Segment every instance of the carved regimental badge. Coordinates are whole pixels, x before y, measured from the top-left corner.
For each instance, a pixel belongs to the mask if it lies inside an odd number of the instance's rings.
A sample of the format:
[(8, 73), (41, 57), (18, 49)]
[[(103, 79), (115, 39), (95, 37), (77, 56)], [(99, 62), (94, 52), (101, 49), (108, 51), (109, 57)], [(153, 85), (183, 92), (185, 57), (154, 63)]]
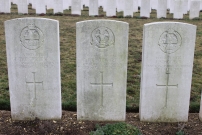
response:
[(30, 24), (22, 30), (20, 37), (21, 42), (24, 47), (30, 50), (34, 50), (40, 48), (38, 47), (42, 46), (44, 39), (44, 37), (42, 31), (37, 27), (33, 24)]
[(109, 46), (114, 45), (115, 41), (115, 38), (114, 34), (111, 29), (110, 29), (106, 27), (98, 27), (100, 28), (95, 28), (97, 29), (93, 30), (91, 37), (92, 35), (92, 40), (91, 44), (99, 48), (105, 48)]
[(170, 30), (165, 31), (161, 36), (159, 40), (159, 44), (158, 42), (160, 48), (163, 52), (168, 53), (168, 54), (176, 52), (181, 46), (182, 40), (180, 34), (176, 31), (172, 29), (168, 29)]

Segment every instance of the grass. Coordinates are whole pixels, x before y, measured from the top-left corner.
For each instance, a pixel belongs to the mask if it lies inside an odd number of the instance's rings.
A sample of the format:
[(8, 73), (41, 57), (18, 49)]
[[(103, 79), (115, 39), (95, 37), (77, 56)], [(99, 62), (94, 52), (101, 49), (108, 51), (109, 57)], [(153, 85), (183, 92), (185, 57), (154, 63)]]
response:
[[(123, 18), (123, 12), (117, 12), (117, 18), (97, 17), (89, 17), (87, 8), (82, 12), (82, 16), (70, 16), (72, 10), (65, 10), (63, 14), (54, 15), (52, 10), (47, 10), (47, 15), (42, 16), (34, 14), (35, 10), (31, 9), (31, 6), (29, 6), (29, 15), (17, 15), (17, 6), (12, 4), (11, 14), (1, 14), (0, 21), (0, 85), (0, 109), (8, 109), (8, 111), (10, 107), (9, 98), (9, 94), (8, 77), (6, 57), (6, 48), (4, 28), (4, 21), (16, 18), (27, 17), (39, 17), (48, 18), (52, 19), (59, 20), (60, 26), (60, 39), (61, 61), (62, 99), (62, 103), (63, 109), (70, 110), (76, 110), (76, 22), (85, 20), (102, 19), (108, 19), (117, 20), (121, 21), (128, 22), (130, 27), (129, 34), (129, 45), (128, 63), (127, 86), (127, 111), (138, 112), (139, 105), (140, 87), (140, 81), (142, 49), (142, 41), (143, 25), (147, 23), (155, 22), (168, 21), (174, 21), (188, 23), (199, 26), (197, 28), (196, 47), (195, 54), (193, 74), (191, 92), (190, 108), (190, 112), (197, 112), (198, 114), (200, 103), (201, 94), (202, 86), (202, 78), (201, 80), (202, 72), (202, 23), (201, 19), (189, 20), (189, 16), (185, 14), (183, 20), (172, 20), (173, 14), (167, 14), (167, 18), (163, 19), (156, 19), (156, 11), (152, 9), (151, 18), (149, 19), (140, 19), (140, 13), (134, 13), (134, 18)], [(104, 13), (100, 7), (99, 14), (105, 16), (105, 11)], [(202, 18), (202, 13), (200, 13), (200, 17)]]

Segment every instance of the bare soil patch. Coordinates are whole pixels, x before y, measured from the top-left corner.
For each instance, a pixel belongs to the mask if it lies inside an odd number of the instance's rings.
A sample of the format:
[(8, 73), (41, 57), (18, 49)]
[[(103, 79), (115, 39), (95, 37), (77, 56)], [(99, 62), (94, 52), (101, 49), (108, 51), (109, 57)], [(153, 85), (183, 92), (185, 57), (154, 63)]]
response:
[[(0, 135), (25, 134), (45, 134), (49, 135), (54, 134), (78, 135), (89, 135), (89, 132), (95, 130), (95, 128), (96, 124), (103, 125), (107, 124), (108, 123), (117, 123), (115, 122), (106, 122), (86, 121), (77, 121), (76, 114), (76, 112), (64, 111), (63, 112), (62, 119), (57, 121), (53, 120), (48, 120), (42, 121), (38, 119), (37, 119), (33, 121), (12, 121), (11, 116), (11, 112), (9, 111), (0, 111)], [(182, 130), (188, 135), (202, 135), (202, 121), (201, 123), (198, 117), (198, 113), (190, 113), (189, 116), (189, 121), (184, 123), (158, 123), (140, 122), (138, 113), (127, 113), (126, 116), (126, 123), (133, 125), (139, 128), (144, 135), (175, 135), (178, 131)]]

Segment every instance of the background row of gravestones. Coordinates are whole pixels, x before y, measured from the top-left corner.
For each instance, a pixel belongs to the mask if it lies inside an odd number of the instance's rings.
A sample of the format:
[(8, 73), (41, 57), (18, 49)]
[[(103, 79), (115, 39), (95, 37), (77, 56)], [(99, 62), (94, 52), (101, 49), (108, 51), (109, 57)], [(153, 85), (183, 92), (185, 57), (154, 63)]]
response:
[[(11, 114), (13, 120), (32, 120), (36, 118), (43, 119), (60, 119), (62, 114), (61, 103), (61, 87), (60, 66), (59, 21), (43, 18), (21, 18), (5, 21), (6, 46), (8, 67), (9, 87), (11, 106)], [(124, 121), (126, 110), (126, 87), (128, 51), (128, 42), (129, 24), (125, 22), (110, 20), (91, 20), (76, 23), (76, 37), (77, 89), (77, 118), (81, 120), (101, 120)], [(141, 121), (179, 122), (186, 122), (188, 118), (190, 96), (196, 32), (196, 26), (190, 24), (174, 22), (160, 22), (158, 23), (150, 23), (144, 25), (143, 38), (142, 61), (140, 103), (140, 108), (139, 112)], [(200, 117), (202, 120), (202, 108), (201, 106)]]
[(46, 14), (46, 9), (53, 9), (54, 13), (63, 13), (63, 10), (69, 9), (71, 6), (71, 14), (74, 14), (81, 15), (81, 10), (83, 10), (83, 6), (86, 5), (85, 6), (89, 7), (89, 14), (90, 16), (94, 16), (99, 15), (98, 11), (100, 6), (102, 6), (104, 11), (106, 11), (106, 16), (116, 16), (116, 11), (121, 12), (119, 11), (123, 11), (125, 17), (129, 16), (133, 17), (133, 13), (138, 12), (138, 7), (140, 7), (140, 17), (145, 17), (149, 18), (150, 17), (151, 9), (153, 9), (157, 10), (157, 18), (166, 18), (167, 12), (168, 8), (169, 9), (169, 13), (173, 13), (173, 18), (178, 19), (182, 19), (184, 14), (188, 14), (188, 10), (189, 12), (189, 18), (191, 19), (199, 17), (199, 13), (202, 8), (202, 0), (126, 0), (128, 1), (122, 0), (0, 0), (0, 12), (9, 13), (10, 13), (11, 3), (17, 4), (18, 8), (18, 13), (28, 13), (28, 4), (32, 4), (32, 8), (36, 10), (36, 14)]

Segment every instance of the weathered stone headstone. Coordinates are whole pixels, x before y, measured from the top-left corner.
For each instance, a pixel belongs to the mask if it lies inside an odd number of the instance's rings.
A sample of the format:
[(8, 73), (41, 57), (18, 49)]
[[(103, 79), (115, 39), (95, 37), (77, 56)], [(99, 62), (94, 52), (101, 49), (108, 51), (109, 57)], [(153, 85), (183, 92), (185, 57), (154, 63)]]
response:
[(44, 119), (61, 119), (61, 91), (60, 68), (60, 62), (59, 29), (59, 22), (55, 20), (38, 18), (19, 18), (11, 20), (5, 22), (6, 47), (7, 53), (8, 70), (9, 82), (9, 86), (11, 105), (11, 115), (13, 120), (34, 120), (35, 118)]
[(36, 14), (46, 14), (46, 9), (45, 0), (35, 0), (36, 2), (35, 1), (36, 7)]
[(202, 1), (198, 0), (192, 0), (190, 4), (190, 10), (189, 15), (189, 19), (198, 18), (199, 17), (200, 7), (200, 2)]
[(21, 14), (27, 14), (28, 13), (28, 9), (27, 0), (19, 0), (17, 1), (18, 13)]
[(170, 6), (169, 4), (170, 8), (169, 7), (170, 11), (169, 13), (174, 13), (174, 10), (175, 0), (170, 0)]
[(167, 0), (167, 9), (170, 9), (170, 1), (172, 0)]
[(103, 11), (106, 12), (107, 8), (107, 0), (103, 0)]
[(53, 9), (54, 7), (54, 0), (46, 0), (47, 8), (48, 9)]
[(202, 10), (202, 1), (200, 1), (200, 10)]
[(83, 6), (84, 4), (83, 5), (83, 0), (81, 0), (81, 10), (83, 10)]
[(63, 0), (54, 0), (54, 14), (57, 13), (63, 13)]
[(126, 104), (126, 90), (127, 68), (128, 42), (128, 33), (129, 27), (128, 23), (118, 21), (108, 20), (94, 20), (90, 21), (77, 22), (76, 26), (76, 31), (77, 35), (76, 39), (77, 49), (77, 118), (80, 120), (94, 120), (105, 121), (103, 120), (123, 121), (125, 120)]
[(188, 12), (190, 9), (190, 4), (191, 0), (188, 0)]
[(98, 0), (89, 0), (89, 16), (93, 16), (98, 15)]
[(98, 0), (98, 5), (100, 8), (103, 4), (103, 0)]
[(184, 0), (183, 7), (183, 13), (186, 14), (188, 13), (188, 0)]
[(124, 7), (124, 17), (131, 16), (129, 17), (133, 17), (133, 0), (128, 0), (122, 4), (126, 5)]
[(70, 5), (71, 7), (70, 0), (63, 0), (63, 10), (69, 9), (67, 10), (69, 10)]
[(150, 18), (150, 11), (151, 9), (150, 4), (150, 0), (142, 0), (141, 3), (140, 13), (140, 17), (145, 17)]
[(32, 9), (36, 9), (36, 0), (33, 0), (32, 3)]
[(158, 0), (158, 5), (157, 14), (157, 18), (163, 18), (161, 17), (166, 18), (167, 12), (167, 0)]
[(17, 4), (17, 0), (13, 0), (13, 4)]
[(116, 16), (116, 0), (105, 0), (106, 4), (106, 16), (109, 17)]
[(10, 13), (10, 10), (11, 4), (10, 0), (0, 0), (0, 12), (6, 13)]
[(116, 0), (116, 4), (117, 12), (120, 12), (124, 10), (124, 5), (125, 1), (123, 0)]
[(174, 0), (174, 11), (173, 18), (176, 19), (183, 19), (184, 9), (184, 0)]
[(133, 12), (138, 12), (138, 0), (133, 0)]
[(174, 22), (161, 22), (156, 23), (144, 24), (143, 41), (142, 68), (141, 75), (141, 81), (140, 104), (140, 121), (161, 122), (186, 122), (188, 119), (189, 105), (191, 89), (192, 74), (194, 54), (196, 34), (196, 26), (190, 24)]
[(151, 5), (151, 9), (156, 9), (157, 11), (158, 5), (158, 0), (150, 0)]
[(83, 0), (84, 5), (87, 7), (89, 7), (89, 0)]
[(77, 15), (81, 15), (81, 0), (72, 0), (71, 3), (72, 7), (71, 5), (71, 14)]

